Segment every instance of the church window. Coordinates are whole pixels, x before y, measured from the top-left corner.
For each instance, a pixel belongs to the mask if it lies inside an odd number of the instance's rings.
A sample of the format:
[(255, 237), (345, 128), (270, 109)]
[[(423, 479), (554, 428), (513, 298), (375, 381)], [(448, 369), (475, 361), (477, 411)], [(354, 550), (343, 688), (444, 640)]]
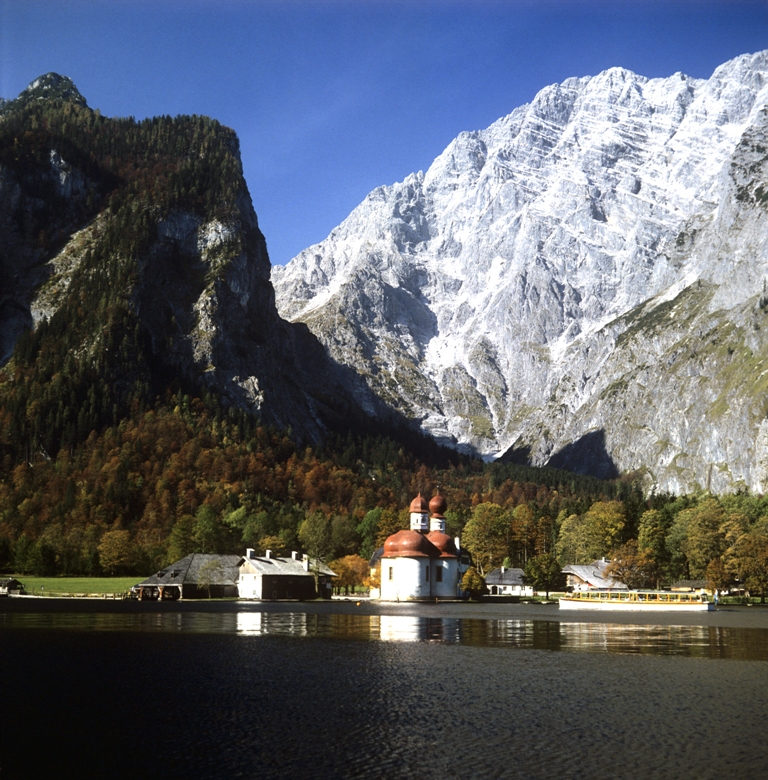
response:
[(388, 569), (388, 578), (391, 582), (393, 579), (393, 566), (389, 566)]
[(442, 567), (438, 567), (436, 570), (436, 582), (442, 582), (443, 580), (443, 572)]

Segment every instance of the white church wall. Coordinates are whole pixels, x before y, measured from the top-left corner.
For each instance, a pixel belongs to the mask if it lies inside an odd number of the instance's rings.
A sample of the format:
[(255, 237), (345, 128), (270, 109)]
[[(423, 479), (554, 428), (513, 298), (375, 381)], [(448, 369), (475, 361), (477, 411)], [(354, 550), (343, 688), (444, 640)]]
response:
[[(434, 577), (432, 594), (436, 598), (449, 598), (453, 599), (457, 598), (458, 592), (458, 561), (452, 558), (448, 559), (441, 558), (434, 562)], [(442, 572), (442, 582), (438, 578), (438, 569)]]
[(404, 601), (412, 599), (426, 598), (430, 596), (429, 583), (426, 578), (426, 569), (429, 563), (429, 559), (416, 557), (404, 557), (402, 558), (383, 558), (381, 573), (381, 599), (387, 601)]

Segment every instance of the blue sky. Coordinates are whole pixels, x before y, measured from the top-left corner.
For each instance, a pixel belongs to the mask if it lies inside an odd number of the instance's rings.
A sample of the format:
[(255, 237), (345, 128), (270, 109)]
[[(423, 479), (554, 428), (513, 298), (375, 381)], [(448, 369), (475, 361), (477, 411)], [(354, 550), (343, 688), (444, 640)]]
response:
[(71, 77), (90, 105), (108, 116), (207, 113), (235, 129), (240, 137), (245, 174), (273, 263), (285, 263), (302, 249), (323, 239), (375, 187), (397, 181), (429, 164), (460, 131), (480, 129), (532, 99), (539, 89), (572, 76), (593, 75), (611, 66), (622, 66), (649, 77), (666, 76), (678, 71), (706, 79), (720, 63), (740, 54), (768, 48), (768, 0), (301, 0), (0, 0), (0, 96), (11, 99), (42, 73), (54, 71)]

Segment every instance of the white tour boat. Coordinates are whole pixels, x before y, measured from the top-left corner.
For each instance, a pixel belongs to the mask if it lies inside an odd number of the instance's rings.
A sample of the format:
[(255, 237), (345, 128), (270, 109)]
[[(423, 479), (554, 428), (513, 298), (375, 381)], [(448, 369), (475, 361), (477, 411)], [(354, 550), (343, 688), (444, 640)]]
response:
[(667, 611), (671, 612), (692, 611), (712, 611), (715, 607), (706, 594), (694, 593), (683, 593), (664, 591), (601, 590), (590, 590), (586, 591), (578, 591), (559, 597), (559, 609), (581, 609), (625, 611)]

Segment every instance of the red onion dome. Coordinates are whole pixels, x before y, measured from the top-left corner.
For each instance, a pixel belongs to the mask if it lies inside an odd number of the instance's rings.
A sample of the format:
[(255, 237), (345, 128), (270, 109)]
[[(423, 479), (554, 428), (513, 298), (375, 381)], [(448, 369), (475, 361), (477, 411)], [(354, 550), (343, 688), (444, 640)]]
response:
[(436, 495), (429, 501), (429, 510), (432, 515), (442, 517), (447, 508), (447, 504), (446, 499), (442, 496)]
[(425, 514), (429, 512), (429, 507), (426, 501), (419, 492), (419, 495), (415, 498), (413, 500), (410, 505), (409, 513), (416, 513)]
[(438, 549), (442, 557), (457, 557), (458, 553), (454, 539), (440, 531), (432, 531), (426, 537), (433, 546)]
[(441, 552), (421, 533), (411, 530), (402, 530), (387, 538), (384, 544), (383, 558), (404, 557), (428, 557), (435, 558), (440, 556)]

